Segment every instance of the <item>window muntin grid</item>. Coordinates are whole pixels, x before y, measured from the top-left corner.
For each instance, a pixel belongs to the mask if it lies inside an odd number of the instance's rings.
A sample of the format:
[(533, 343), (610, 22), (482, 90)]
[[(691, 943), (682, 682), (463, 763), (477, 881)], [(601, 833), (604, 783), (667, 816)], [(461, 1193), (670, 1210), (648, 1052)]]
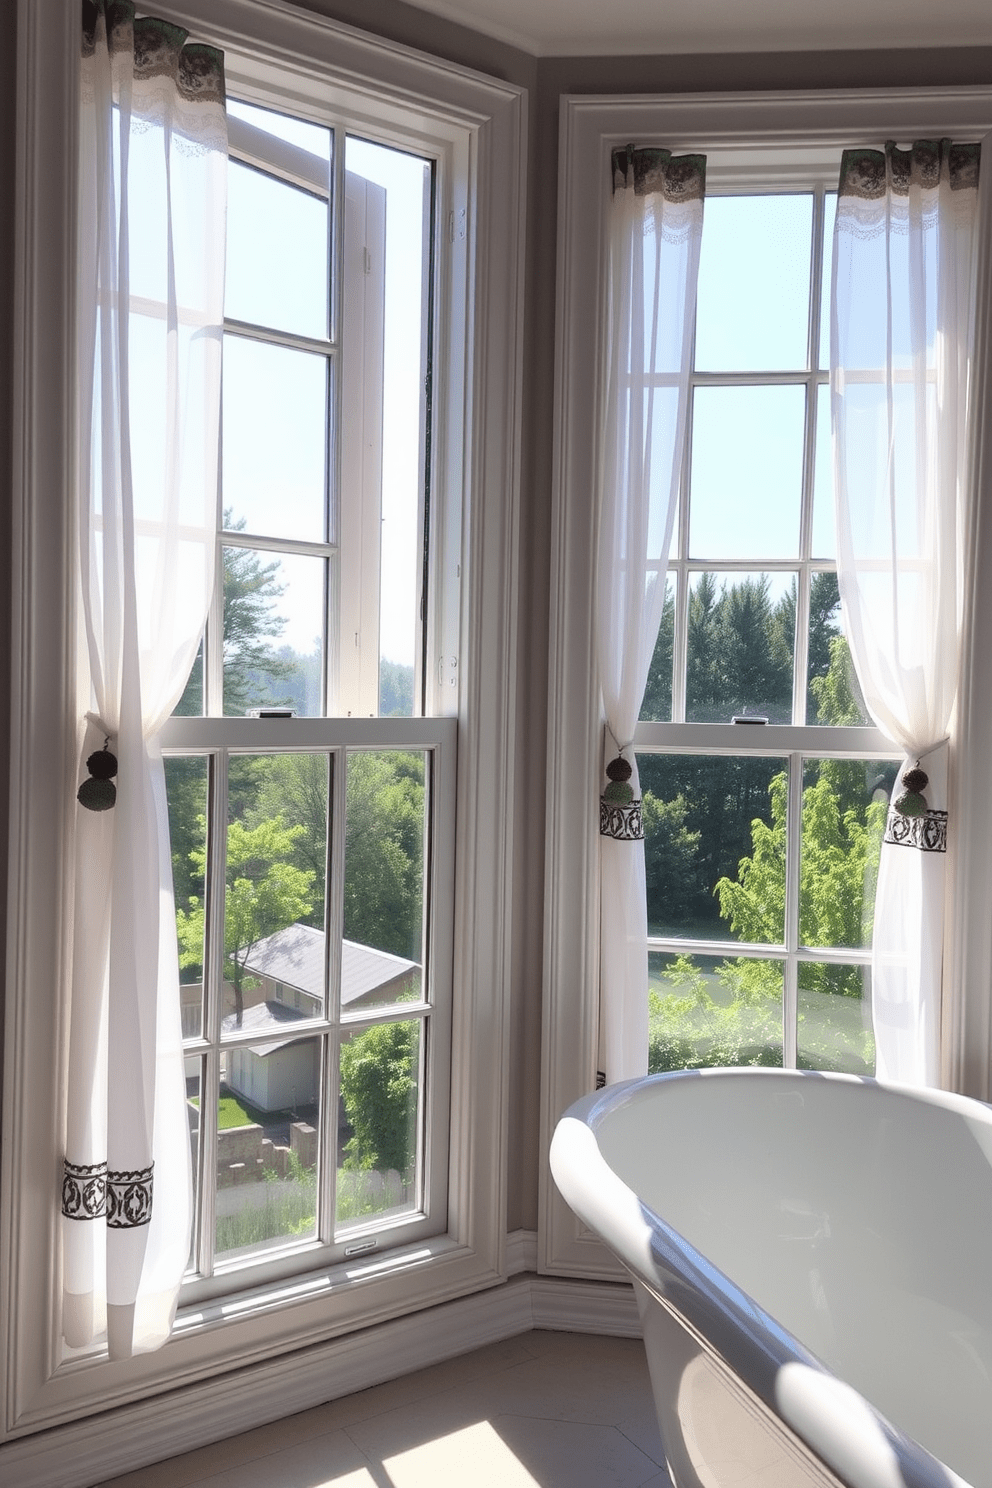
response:
[[(804, 318), (805, 325), (773, 329), (772, 347), (793, 346), (795, 360), (784, 365), (760, 348), (748, 367), (733, 337), (722, 368), (714, 347), (719, 318), (705, 302), (707, 286), (725, 288), (707, 255), (706, 214), (700, 280), (701, 311), (679, 506), (668, 567), (666, 604), (635, 743), (647, 792), (664, 756), (671, 779), (699, 774), (704, 757), (718, 774), (720, 758), (770, 776), (760, 803), (744, 808), (724, 781), (727, 810), (737, 813), (737, 850), (710, 875), (710, 922), (656, 913), (681, 850), (689, 864), (718, 856), (678, 789), (645, 805), (652, 996), (662, 986), (685, 1022), (652, 1020), (652, 1040), (667, 1040), (665, 1058), (704, 1064), (725, 1039), (724, 1061), (775, 1063), (866, 1069), (871, 1059), (869, 1027), (856, 1050), (845, 1027), (834, 1046), (806, 1025), (822, 1006), (821, 983), (868, 976), (871, 939), (851, 934), (852, 944), (805, 944), (811, 918), (803, 864), (813, 853), (810, 786), (838, 760), (877, 776), (891, 767), (892, 747), (871, 727), (855, 682), (844, 696), (846, 712), (812, 680), (830, 671), (830, 642), (840, 628), (832, 527), (828, 367), (829, 274), (834, 196), (823, 179), (784, 193), (757, 189), (735, 201), (753, 221), (807, 223), (805, 295), (795, 286), (777, 302)], [(770, 451), (781, 487), (765, 526), (749, 521), (744, 501), (728, 516), (720, 501), (734, 457), (753, 469), (784, 410), (793, 420), (788, 440)], [(774, 865), (752, 896), (771, 895), (760, 933), (750, 938), (731, 922), (729, 883), (743, 894), (741, 862), (758, 860), (760, 847)], [(771, 1020), (780, 1033), (737, 1047), (743, 1023), (723, 1016), (730, 999), (753, 1003), (767, 982), (766, 996), (780, 998)], [(767, 315), (774, 275), (767, 276), (764, 303), (746, 307), (745, 328), (753, 338)], [(878, 797), (857, 809), (872, 821), (866, 864), (877, 858)], [(722, 233), (732, 197), (711, 194), (706, 201)], [(664, 843), (652, 924), (652, 858)], [(754, 245), (743, 245), (743, 270), (754, 272)], [(730, 421), (740, 436), (713, 448)], [(768, 612), (779, 622), (771, 639), (761, 627)], [(725, 915), (712, 916), (722, 879)], [(708, 514), (693, 503), (700, 490), (711, 506)], [(870, 907), (873, 885), (866, 867), (865, 903)], [(860, 996), (857, 1015), (863, 1025), (869, 1003)], [(749, 716), (765, 718), (765, 723), (732, 722)]]

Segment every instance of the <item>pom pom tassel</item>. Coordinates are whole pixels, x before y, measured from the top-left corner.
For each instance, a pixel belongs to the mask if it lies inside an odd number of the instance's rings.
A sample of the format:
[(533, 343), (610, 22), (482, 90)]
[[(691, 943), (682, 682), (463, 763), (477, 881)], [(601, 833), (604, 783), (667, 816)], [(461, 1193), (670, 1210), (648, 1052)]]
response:
[(112, 778), (117, 774), (118, 761), (115, 755), (109, 751), (109, 736), (102, 750), (95, 752), (88, 757), (86, 765), (90, 778), (82, 782), (77, 792), (77, 799), (84, 808), (93, 811), (104, 811), (110, 809), (115, 805), (117, 792)]

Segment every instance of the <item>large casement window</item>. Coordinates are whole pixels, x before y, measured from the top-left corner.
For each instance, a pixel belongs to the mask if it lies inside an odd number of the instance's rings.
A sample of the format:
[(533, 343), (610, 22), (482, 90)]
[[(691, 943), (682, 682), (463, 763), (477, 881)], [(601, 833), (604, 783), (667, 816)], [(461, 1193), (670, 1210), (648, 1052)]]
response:
[[(9, 971), (5, 1015), (3, 1211), (5, 1394), (0, 1432), (29, 1482), (40, 1427), (87, 1433), (74, 1419), (125, 1404), (151, 1458), (214, 1436), (218, 1408), (235, 1430), (393, 1373), (398, 1349), (414, 1363), (446, 1352), (444, 1324), (427, 1331), (402, 1317), (503, 1278), (507, 904), (515, 622), (511, 599), (516, 510), (523, 102), (518, 90), (425, 59), (302, 11), (239, 0), (154, 7), (225, 53), (230, 150), (221, 460), (214, 595), (188, 688), (163, 733), (176, 898), (187, 1102), (195, 1189), (195, 1231), (174, 1333), (157, 1353), (109, 1363), (101, 1343), (71, 1352), (61, 1345), (59, 1255), (51, 1194), (62, 1140), (69, 844), (75, 807), (74, 538), (64, 518), (71, 509), (73, 212), (79, 13), (49, 0), (20, 7), (19, 440), (14, 582), (17, 636)], [(113, 1464), (93, 1439), (101, 1476), (135, 1465), (125, 1432)], [(174, 1415), (144, 1398), (198, 1380)], [(254, 1384), (221, 1385), (223, 1374), (248, 1363)], [(287, 1362), (306, 1345), (305, 1369)]]
[[(555, 590), (552, 608), (552, 791), (548, 821), (546, 1030), (544, 1104), (547, 1136), (568, 1102), (593, 1088), (600, 1046), (598, 849), (596, 813), (576, 807), (602, 790), (603, 743), (589, 619), (596, 587), (597, 435), (605, 338), (588, 305), (603, 304), (610, 151), (630, 144), (706, 156), (706, 188), (686, 440), (661, 625), (634, 740), (642, 797), (648, 928), (648, 1067), (652, 1072), (725, 1063), (874, 1072), (869, 983), (874, 884), (886, 806), (901, 752), (870, 724), (850, 666), (837, 587), (829, 392), (829, 306), (833, 215), (842, 150), (848, 146), (941, 135), (981, 139), (992, 115), (989, 95), (889, 96), (797, 99), (568, 100), (565, 105), (559, 256), (563, 313), (559, 329)], [(571, 1220), (549, 1185), (545, 1193), (541, 1254), (552, 1271), (613, 1274), (611, 1263)], [(980, 952), (980, 924), (966, 925), (958, 865), (956, 964)], [(966, 996), (945, 1016), (952, 1044), (970, 1013)], [(973, 814), (956, 850), (973, 854)], [(585, 904), (581, 936), (564, 906)], [(956, 805), (964, 813), (965, 773)], [(973, 604), (972, 629), (984, 622)]]

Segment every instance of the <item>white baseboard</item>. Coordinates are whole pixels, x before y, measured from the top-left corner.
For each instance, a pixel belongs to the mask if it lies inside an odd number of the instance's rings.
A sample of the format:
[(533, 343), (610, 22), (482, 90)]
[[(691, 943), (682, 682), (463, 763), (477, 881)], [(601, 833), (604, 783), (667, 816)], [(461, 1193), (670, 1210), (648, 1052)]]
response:
[[(371, 1386), (534, 1328), (640, 1337), (640, 1328), (632, 1289), (629, 1285), (519, 1274), (502, 1285), (424, 1311), (147, 1400), (0, 1445), (0, 1486), (13, 1488), (82, 1488)], [(508, 1238), (508, 1260), (522, 1272), (532, 1253), (536, 1265), (536, 1236), (519, 1230)]]

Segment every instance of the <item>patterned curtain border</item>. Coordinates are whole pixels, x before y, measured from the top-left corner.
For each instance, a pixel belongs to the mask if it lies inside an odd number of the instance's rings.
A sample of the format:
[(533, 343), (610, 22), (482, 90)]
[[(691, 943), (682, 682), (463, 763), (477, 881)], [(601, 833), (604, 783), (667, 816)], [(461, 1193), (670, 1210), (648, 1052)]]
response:
[(75, 1220), (86, 1220), (104, 1217), (106, 1213), (107, 1166), (105, 1162), (89, 1165), (74, 1164), (65, 1158), (62, 1191), (62, 1213), (64, 1217)]
[(105, 18), (110, 53), (133, 53), (135, 79), (140, 82), (165, 75), (173, 80), (180, 96), (186, 101), (225, 104), (224, 52), (206, 44), (188, 41), (189, 32), (170, 22), (150, 17), (136, 18), (133, 0), (82, 0), (83, 30), (83, 57), (91, 57), (95, 50), (95, 34), (100, 14)]
[(600, 797), (600, 835), (620, 841), (643, 841), (642, 801), (638, 798), (625, 805), (605, 800)]
[(130, 1229), (149, 1224), (151, 1219), (154, 1163), (144, 1169), (131, 1171), (117, 1170), (108, 1170), (107, 1181), (107, 1228), (120, 1229)]
[(87, 1165), (74, 1164), (66, 1158), (63, 1163), (62, 1213), (65, 1218), (76, 1220), (89, 1220), (105, 1218), (109, 1228), (120, 1229), (136, 1228), (150, 1223), (152, 1206), (154, 1163), (143, 1169), (130, 1171), (108, 1169), (106, 1162)]
[(636, 197), (659, 193), (668, 201), (680, 203), (703, 199), (705, 194), (705, 179), (706, 157), (700, 154), (673, 156), (670, 150), (654, 148), (637, 148), (633, 144), (613, 150), (611, 163), (613, 191), (632, 188)]
[(955, 143), (947, 139), (915, 141), (910, 149), (901, 149), (893, 142), (887, 142), (884, 150), (862, 148), (845, 150), (842, 155), (838, 197), (880, 201), (890, 190), (894, 196), (908, 197), (911, 185), (927, 190), (935, 190), (942, 179), (946, 179), (952, 190), (976, 190), (978, 185), (980, 165), (980, 145), (976, 143)]
[(891, 807), (888, 813), (884, 838), (885, 843), (914, 848), (920, 851), (946, 853), (948, 812), (941, 810), (929, 810), (919, 816), (910, 817)]

